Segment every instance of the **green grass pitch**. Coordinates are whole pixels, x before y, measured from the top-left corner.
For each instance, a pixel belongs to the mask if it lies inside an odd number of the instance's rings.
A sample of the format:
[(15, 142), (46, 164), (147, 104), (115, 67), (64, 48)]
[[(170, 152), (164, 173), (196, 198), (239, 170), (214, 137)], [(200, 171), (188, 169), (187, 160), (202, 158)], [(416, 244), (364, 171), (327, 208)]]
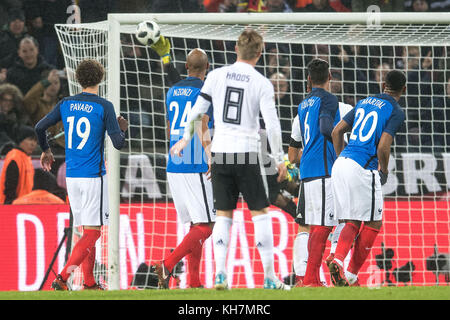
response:
[(59, 292), (50, 291), (30, 292), (0, 292), (0, 300), (205, 300), (225, 301), (228, 300), (251, 300), (255, 301), (260, 300), (450, 300), (450, 286), (441, 286), (419, 287), (407, 286), (405, 287), (390, 287), (372, 288), (360, 287), (330, 288), (294, 288), (290, 291), (282, 291), (258, 289), (236, 289), (221, 291), (217, 291), (213, 289), (137, 290), (97, 291), (81, 291)]

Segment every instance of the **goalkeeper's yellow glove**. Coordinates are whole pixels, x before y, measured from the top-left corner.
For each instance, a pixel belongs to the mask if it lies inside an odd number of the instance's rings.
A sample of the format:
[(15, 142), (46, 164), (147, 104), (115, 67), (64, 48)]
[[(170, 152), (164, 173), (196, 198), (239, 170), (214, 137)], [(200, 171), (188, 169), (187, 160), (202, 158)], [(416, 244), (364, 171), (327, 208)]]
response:
[(291, 163), (286, 155), (284, 157), (284, 162), (286, 166), (287, 170), (286, 176), (286, 180), (290, 182), (293, 181), (298, 181), (299, 179), (299, 169), (295, 166), (296, 165)]
[(159, 40), (155, 43), (150, 46), (161, 58), (163, 62), (163, 64), (167, 64), (171, 62), (170, 54), (170, 50), (171, 46), (170, 45), (170, 41), (167, 39), (162, 35), (161, 35)]

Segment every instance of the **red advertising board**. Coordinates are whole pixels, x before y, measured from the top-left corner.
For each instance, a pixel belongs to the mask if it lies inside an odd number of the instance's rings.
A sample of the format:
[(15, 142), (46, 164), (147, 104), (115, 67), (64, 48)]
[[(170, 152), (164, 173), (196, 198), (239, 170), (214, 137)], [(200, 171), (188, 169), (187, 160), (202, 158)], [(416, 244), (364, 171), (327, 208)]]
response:
[[(435, 273), (427, 269), (427, 258), (432, 257), (435, 251), (448, 256), (450, 252), (450, 204), (446, 201), (397, 201), (385, 202), (384, 225), (372, 251), (360, 274), (360, 283), (367, 286), (393, 284), (433, 285), (437, 282)], [(67, 205), (18, 206), (0, 206), (1, 218), (0, 229), (0, 290), (38, 290), (59, 243), (69, 222), (69, 209)], [(175, 211), (172, 204), (147, 204), (142, 206), (134, 205), (121, 205), (120, 254), (121, 288), (127, 289), (139, 264), (161, 260), (182, 238), (189, 227), (178, 224)], [(263, 280), (262, 266), (253, 242), (253, 227), (249, 211), (244, 207), (235, 211), (233, 226), (231, 232), (227, 266), (232, 287), (261, 287)], [(276, 208), (271, 208), (274, 234), (275, 256), (275, 270), (281, 278), (291, 273), (292, 267), (292, 247), (297, 230), (297, 226), (291, 217)], [(214, 266), (211, 239), (205, 243), (201, 272), (205, 287), (212, 287), (214, 276)], [(57, 272), (64, 266), (65, 244), (62, 248), (56, 259), (53, 270)], [(393, 256), (383, 265), (379, 259), (383, 249), (392, 249)], [(411, 261), (414, 267), (412, 272), (401, 272)], [(54, 274), (50, 273), (49, 279), (44, 286), (47, 291)], [(439, 275), (440, 284), (445, 283), (445, 275)], [(324, 278), (329, 284), (329, 278), (325, 268)], [(181, 287), (185, 286), (185, 275), (181, 279)], [(108, 251), (104, 248), (100, 252), (104, 254)], [(329, 246), (324, 254), (328, 255)]]

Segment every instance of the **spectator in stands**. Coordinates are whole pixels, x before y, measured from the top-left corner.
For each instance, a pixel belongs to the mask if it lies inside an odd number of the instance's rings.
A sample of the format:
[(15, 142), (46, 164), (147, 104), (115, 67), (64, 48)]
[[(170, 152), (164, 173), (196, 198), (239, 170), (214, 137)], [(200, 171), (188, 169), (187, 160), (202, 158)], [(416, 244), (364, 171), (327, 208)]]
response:
[[(48, 76), (36, 83), (27, 93), (24, 98), (24, 108), (30, 117), (30, 122), (33, 127), (47, 114), (52, 110), (61, 97), (59, 95), (61, 86), (60, 84), (60, 80), (57, 69), (48, 72)], [(64, 136), (62, 136), (53, 141), (56, 142), (51, 146), (53, 154), (64, 154), (65, 142)], [(48, 130), (52, 137), (64, 131), (63, 124), (60, 122)]]
[(329, 45), (322, 44), (318, 44), (313, 47), (313, 50), (315, 54), (315, 58), (321, 59), (327, 61), (329, 64), (330, 62), (330, 50)]
[(430, 0), (429, 3), (430, 11), (439, 12), (446, 12), (450, 11), (450, 1), (446, 0)]
[(22, 92), (25, 95), (32, 86), (37, 82), (41, 80), (43, 71), (54, 69), (54, 67), (47, 63), (39, 53), (39, 46), (37, 41), (31, 37), (25, 37), (20, 41), (18, 52), (18, 57), (7, 73), (7, 81), (17, 86)]
[(383, 80), (386, 74), (392, 69), (390, 65), (388, 63), (384, 62), (376, 66), (375, 69), (370, 71), (369, 90), (369, 94), (371, 95), (380, 94), (382, 91), (382, 86)]
[(331, 7), (328, 0), (312, 0), (312, 3), (305, 6), (301, 11), (308, 12), (336, 12), (336, 10)]
[(267, 64), (267, 75), (269, 78), (272, 74), (280, 72), (284, 74), (288, 80), (291, 76), (291, 67), (288, 55), (283, 52), (286, 50), (277, 47), (273, 47), (267, 50), (269, 52), (266, 64)]
[(18, 9), (12, 9), (9, 13), (9, 18), (8, 23), (6, 28), (0, 32), (0, 68), (9, 68), (12, 64), (17, 56), (17, 50), (18, 50), (20, 41), (24, 38), (26, 34), (25, 21), (25, 16), (22, 10)]
[(429, 3), (431, 1), (425, 0), (413, 0), (411, 8), (413, 12), (426, 12), (430, 10)]
[(0, 177), (0, 204), (10, 204), (17, 198), (25, 195), (31, 192), (33, 187), (34, 171), (30, 155), (33, 153), (37, 146), (37, 137), (33, 128), (28, 126), (23, 126), (19, 129), (16, 141), (17, 145), (11, 150), (6, 155)]
[[(118, 0), (94, 0), (96, 1), (88, 0), (78, 0), (78, 6), (80, 7), (81, 17), (81, 22), (86, 23), (102, 21), (107, 20), (107, 14), (116, 12), (119, 2)], [(153, 6), (149, 12), (158, 12), (153, 10)], [(168, 3), (176, 2), (178, 1), (165, 1)], [(160, 1), (156, 1), (152, 1), (153, 4)]]
[(4, 27), (2, 24), (7, 21), (9, 21), (9, 11), (12, 9), (21, 9), (23, 5), (23, 1), (21, 0), (1, 0), (0, 3), (0, 21), (1, 21), (0, 25), (0, 29)]
[[(172, 13), (181, 12), (185, 13), (204, 12), (206, 11), (202, 4), (197, 0), (173, 0), (169, 1), (165, 0), (153, 0), (150, 11), (154, 13)], [(91, 0), (85, 0), (91, 2)]]
[[(443, 151), (442, 149), (441, 152), (450, 152), (450, 72), (446, 76), (444, 87), (445, 95), (443, 96), (434, 96), (432, 100), (432, 108), (429, 108), (427, 114), (422, 113), (421, 115), (426, 125), (428, 124), (430, 127), (429, 131), (431, 131), (433, 135), (433, 145), (439, 145), (443, 147)], [(427, 128), (425, 128), (425, 131), (428, 131)]]
[(266, 12), (267, 8), (265, 4), (265, 0), (239, 0), (238, 9), (238, 11), (243, 12)]
[(269, 79), (274, 87), (275, 95), (275, 99), (276, 105), (278, 109), (280, 120), (281, 125), (283, 129), (282, 136), (283, 141), (290, 141), (291, 123), (293, 119), (297, 113), (298, 104), (294, 104), (292, 100), (293, 98), (290, 92), (289, 83), (289, 79), (282, 72), (278, 72), (271, 75)]
[(56, 180), (52, 173), (45, 171), (41, 169), (35, 169), (34, 176), (34, 180), (33, 187), (31, 192), (15, 199), (12, 203), (14, 205), (20, 205), (27, 204), (25, 205), (38, 204), (65, 204), (65, 190), (61, 188), (57, 185)]
[(268, 12), (283, 12), (288, 13), (293, 11), (291, 7), (289, 5), (285, 0), (267, 0), (266, 3), (266, 7)]
[[(59, 53), (59, 45), (57, 35), (54, 26), (56, 24), (66, 24), (69, 17), (67, 11), (70, 5), (72, 5), (73, 0), (25, 0), (24, 5), (25, 14), (30, 23), (30, 33), (39, 43), (41, 50), (41, 54), (48, 63), (55, 66), (62, 64), (62, 57)], [(99, 1), (90, 1), (94, 3)]]
[(239, 0), (211, 0), (209, 1), (205, 1), (204, 4), (205, 8), (207, 12), (237, 12)]
[(20, 123), (24, 122), (24, 118), (22, 110), (22, 102), (23, 98), (22, 94), (19, 89), (15, 86), (11, 84), (2, 84), (0, 87), (0, 151), (5, 144), (13, 144), (13, 140), (15, 136), (17, 128)]
[(338, 96), (339, 100), (342, 101), (343, 85), (342, 82), (342, 76), (340, 71), (338, 70), (331, 70), (330, 90), (330, 92), (337, 96)]
[[(121, 107), (122, 111), (128, 113), (128, 117), (130, 124), (129, 136), (136, 139), (131, 140), (131, 145), (138, 145), (138, 139), (154, 137), (154, 132), (147, 132), (146, 128), (150, 128), (156, 124), (157, 118), (148, 116), (150, 115), (146, 110), (164, 114), (164, 104), (159, 103), (160, 100), (164, 100), (162, 91), (156, 87), (162, 85), (162, 78), (157, 75), (150, 73), (150, 69), (154, 72), (160, 68), (160, 63), (156, 63), (150, 62), (150, 67), (148, 61), (148, 57), (154, 51), (149, 48), (145, 49), (141, 46), (136, 45), (128, 35), (122, 35), (121, 40), (124, 59), (121, 65), (123, 72), (121, 72), (121, 83), (126, 83), (126, 86), (121, 86)], [(156, 98), (159, 91), (161, 96)], [(146, 126), (141, 130), (139, 126)], [(164, 123), (158, 125), (164, 126)], [(151, 83), (155, 87), (150, 86)]]
[(329, 0), (329, 3), (332, 8), (337, 12), (351, 12), (351, 8), (352, 0)]
[(369, 7), (373, 5), (377, 6), (379, 7), (381, 12), (399, 12), (404, 11), (404, 0), (382, 0), (384, 1), (376, 0), (353, 0), (352, 2), (351, 0), (352, 7), (352, 11), (355, 12), (366, 12)]
[(344, 46), (331, 46), (331, 59), (330, 59), (332, 67), (342, 69), (341, 73), (344, 84), (344, 92), (348, 94), (356, 94), (360, 96), (365, 96), (367, 92), (367, 76), (361, 69), (356, 66), (356, 61), (355, 52), (352, 52), (349, 47), (345, 48)]
[(278, 105), (291, 105), (290, 97), (288, 93), (289, 88), (289, 84), (288, 79), (283, 73), (279, 72), (272, 74), (269, 78), (269, 79), (274, 87), (276, 103)]

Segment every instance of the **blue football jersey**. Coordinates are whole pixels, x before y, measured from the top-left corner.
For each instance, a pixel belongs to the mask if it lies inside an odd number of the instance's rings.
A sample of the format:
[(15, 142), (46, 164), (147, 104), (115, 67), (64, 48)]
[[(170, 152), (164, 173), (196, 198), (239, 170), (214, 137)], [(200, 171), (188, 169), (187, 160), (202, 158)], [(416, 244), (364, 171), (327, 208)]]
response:
[(319, 88), (313, 88), (312, 90), (300, 104), (298, 108), (298, 114), (303, 144), (303, 151), (300, 162), (300, 175), (302, 180), (306, 179), (310, 179), (330, 176), (332, 166), (336, 158), (336, 154), (332, 142), (325, 138), (320, 131), (320, 126), (319, 122), (321, 117), (330, 117), (333, 121), (334, 126), (340, 121), (339, 108), (339, 103), (337, 97), (323, 89)]
[(352, 159), (366, 169), (373, 170), (378, 170), (377, 147), (383, 132), (388, 132), (393, 138), (404, 122), (405, 116), (397, 102), (390, 95), (384, 94), (368, 97), (359, 101), (355, 108), (346, 115), (344, 119), (352, 128), (348, 144), (341, 153), (340, 156)]
[[(167, 93), (166, 100), (166, 105), (167, 109), (166, 116), (170, 123), (170, 148), (183, 137), (184, 131), (189, 125), (187, 121), (189, 114), (195, 103), (203, 85), (203, 81), (195, 77), (189, 77), (173, 85)], [(183, 152), (180, 157), (169, 154), (167, 166), (167, 172), (180, 173), (193, 173), (208, 172), (207, 158), (199, 137), (195, 135)], [(213, 122), (212, 105), (207, 112), (209, 119), (208, 127), (212, 128)]]
[[(53, 109), (37, 126), (45, 122), (44, 128), (56, 123), (59, 121), (63, 122), (65, 137), (66, 177), (79, 177), (86, 178), (103, 176), (105, 172), (104, 150), (105, 132), (110, 136), (120, 134), (124, 138), (119, 126), (112, 103), (102, 98), (97, 95), (83, 92), (77, 95), (64, 98)], [(40, 141), (41, 147), (47, 142)]]

